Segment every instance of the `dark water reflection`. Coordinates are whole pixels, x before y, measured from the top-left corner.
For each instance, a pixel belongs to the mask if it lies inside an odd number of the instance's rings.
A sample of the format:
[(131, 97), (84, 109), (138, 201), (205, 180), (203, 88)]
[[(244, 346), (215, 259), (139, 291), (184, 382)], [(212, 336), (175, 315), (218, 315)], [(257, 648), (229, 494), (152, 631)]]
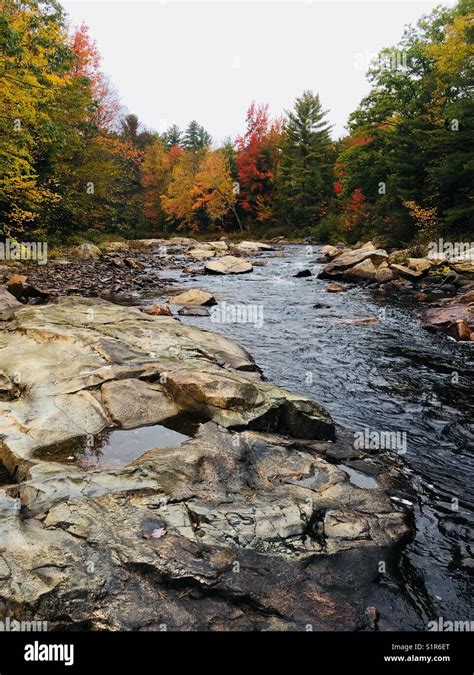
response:
[[(313, 262), (319, 250), (300, 246), (288, 246), (282, 256), (270, 252), (256, 259), (266, 263), (247, 275), (192, 277), (175, 272), (169, 273), (180, 285), (198, 287), (213, 292), (219, 301), (263, 306), (264, 320), (262, 327), (241, 323), (212, 323), (210, 318), (186, 317), (181, 321), (221, 333), (238, 341), (252, 354), (268, 380), (293, 391), (311, 396), (326, 406), (335, 421), (355, 431), (368, 427), (375, 430), (407, 433), (407, 450), (404, 458), (417, 493), (415, 538), (405, 551), (398, 581), (387, 584), (387, 593), (405, 596), (405, 601), (416, 607), (421, 623), (399, 617), (398, 625), (408, 628), (425, 626), (427, 617), (438, 616), (453, 620), (470, 620), (472, 611), (469, 578), (473, 563), (470, 546), (474, 504), (473, 483), (474, 447), (473, 344), (457, 343), (444, 336), (424, 332), (412, 308), (390, 305), (374, 298), (369, 290), (357, 287), (345, 293), (329, 294), (325, 290), (329, 282), (315, 278), (321, 266)], [(380, 318), (378, 324), (356, 325), (340, 321), (370, 316)], [(293, 279), (293, 274), (308, 266), (315, 276)], [(330, 308), (313, 309), (317, 302)]]
[(101, 468), (110, 470), (123, 466), (136, 459), (152, 448), (170, 448), (179, 446), (191, 437), (162, 425), (152, 425), (133, 429), (125, 429), (105, 430), (94, 435), (86, 435), (74, 438), (39, 449), (33, 454), (36, 458), (50, 461), (73, 464), (83, 469), (90, 469)]

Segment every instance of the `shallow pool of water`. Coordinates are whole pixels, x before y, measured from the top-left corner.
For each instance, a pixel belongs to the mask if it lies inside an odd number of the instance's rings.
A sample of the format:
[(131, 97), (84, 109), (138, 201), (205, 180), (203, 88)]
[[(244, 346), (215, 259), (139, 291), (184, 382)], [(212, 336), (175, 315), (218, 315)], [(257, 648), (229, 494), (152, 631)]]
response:
[(379, 485), (376, 479), (346, 465), (341, 464), (337, 467), (341, 469), (348, 475), (350, 483), (360, 488), (367, 489), (375, 489), (379, 487)]
[(35, 452), (35, 457), (44, 460), (72, 464), (84, 469), (112, 469), (119, 468), (133, 461), (150, 449), (178, 447), (191, 438), (191, 436), (161, 425), (154, 425), (127, 430), (123, 429), (105, 430), (97, 434), (77, 437), (66, 441), (42, 448)]

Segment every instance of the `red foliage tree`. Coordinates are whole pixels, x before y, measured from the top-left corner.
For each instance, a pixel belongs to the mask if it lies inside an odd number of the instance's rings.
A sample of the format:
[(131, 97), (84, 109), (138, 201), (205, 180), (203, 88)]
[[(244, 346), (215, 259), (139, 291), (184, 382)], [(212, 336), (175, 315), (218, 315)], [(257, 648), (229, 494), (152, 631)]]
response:
[(363, 224), (364, 220), (369, 217), (369, 212), (368, 205), (361, 189), (357, 187), (352, 193), (344, 205), (344, 211), (342, 219), (342, 229), (347, 232), (350, 232), (359, 226)]
[(70, 73), (74, 77), (86, 77), (90, 83), (92, 97), (97, 105), (91, 120), (100, 128), (106, 131), (112, 131), (117, 128), (120, 109), (120, 104), (116, 93), (107, 78), (100, 69), (101, 57), (95, 41), (90, 37), (87, 25), (83, 23), (75, 32), (72, 38), (71, 47), (75, 57)]
[(236, 137), (236, 165), (237, 175), (240, 187), (240, 204), (242, 209), (258, 218), (258, 212), (262, 213), (266, 211), (265, 200), (271, 190), (273, 177), (271, 148), (273, 137), (277, 130), (275, 125), (270, 124), (268, 109), (268, 105), (257, 105), (253, 102), (248, 109), (246, 119), (246, 130), (243, 136)]

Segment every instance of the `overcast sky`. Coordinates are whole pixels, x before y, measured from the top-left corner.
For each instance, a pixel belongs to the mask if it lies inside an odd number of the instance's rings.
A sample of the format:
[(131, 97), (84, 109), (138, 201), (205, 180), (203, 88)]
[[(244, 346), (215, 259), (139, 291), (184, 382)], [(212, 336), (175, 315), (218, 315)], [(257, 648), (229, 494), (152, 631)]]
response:
[[(191, 119), (197, 119), (219, 143), (228, 135), (235, 136), (243, 131), (246, 109), (252, 100), (269, 103), (271, 115), (278, 116), (293, 105), (294, 99), (307, 88), (319, 93), (324, 108), (328, 110), (334, 138), (342, 135), (349, 115), (369, 89), (364, 73), (370, 58), (382, 48), (394, 45), (400, 39), (405, 24), (412, 23), (441, 3), (428, 1), (321, 2), (308, 0), (253, 2), (179, 2), (175, 0), (161, 0), (142, 2), (80, 0), (75, 2), (63, 2), (73, 27), (85, 21), (103, 56), (103, 68), (118, 91), (122, 104), (131, 112), (135, 113), (146, 127), (161, 131), (174, 122), (184, 128)], [(453, 0), (446, 0), (441, 4), (452, 5)]]

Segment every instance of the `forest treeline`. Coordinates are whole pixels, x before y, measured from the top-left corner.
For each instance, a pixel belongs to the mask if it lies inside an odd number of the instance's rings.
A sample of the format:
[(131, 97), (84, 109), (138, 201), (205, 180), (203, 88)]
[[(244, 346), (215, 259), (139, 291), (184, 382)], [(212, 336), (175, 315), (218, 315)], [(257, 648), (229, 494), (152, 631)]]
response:
[(454, 8), (439, 8), (406, 30), (399, 44), (382, 51), (369, 67), (370, 92), (350, 116), (347, 135), (334, 142), (328, 116), (317, 94), (306, 90), (284, 116), (272, 119), (267, 105), (252, 103), (248, 108), (244, 134), (215, 147), (209, 133), (195, 120), (182, 132), (175, 124), (162, 134), (143, 128), (135, 114), (124, 115), (117, 95), (101, 69), (99, 52), (85, 25), (70, 34), (62, 8), (56, 1), (2, 0), (0, 19), (0, 226), (4, 237), (61, 241), (92, 238), (103, 232), (129, 237), (176, 232), (209, 233), (249, 230), (256, 236), (281, 235), (351, 243), (361, 238), (383, 236), (394, 244), (473, 234), (474, 211), (472, 188), (474, 163), (473, 42), (473, 0), (460, 0)]

